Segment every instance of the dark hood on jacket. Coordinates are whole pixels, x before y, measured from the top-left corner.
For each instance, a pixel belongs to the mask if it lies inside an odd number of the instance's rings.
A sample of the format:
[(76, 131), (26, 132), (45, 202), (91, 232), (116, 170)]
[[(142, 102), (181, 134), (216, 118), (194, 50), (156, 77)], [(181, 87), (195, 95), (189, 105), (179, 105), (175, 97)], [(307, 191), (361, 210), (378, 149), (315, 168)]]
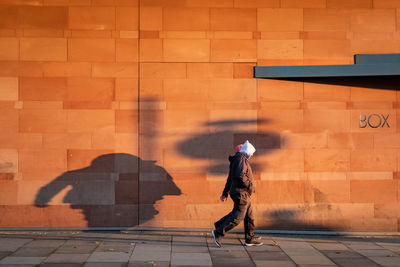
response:
[(242, 156), (246, 157), (240, 152), (237, 152), (235, 155), (231, 156), (228, 157), (230, 163), (236, 158), (240, 158)]

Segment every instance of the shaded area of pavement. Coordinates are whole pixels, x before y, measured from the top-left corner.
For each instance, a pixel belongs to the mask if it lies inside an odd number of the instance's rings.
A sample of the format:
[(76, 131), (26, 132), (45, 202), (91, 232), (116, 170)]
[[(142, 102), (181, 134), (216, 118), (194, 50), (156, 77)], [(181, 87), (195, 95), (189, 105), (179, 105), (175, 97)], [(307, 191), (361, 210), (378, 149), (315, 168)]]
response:
[(251, 266), (369, 266), (400, 266), (400, 236), (358, 236), (270, 235), (263, 235), (264, 245), (257, 247), (245, 247), (241, 234), (235, 233), (229, 235), (224, 239), (222, 248), (217, 248), (209, 232), (161, 231), (133, 231), (0, 231), (0, 267), (7, 266), (72, 266), (108, 266), (112, 267), (149, 266), (238, 266), (242, 267)]

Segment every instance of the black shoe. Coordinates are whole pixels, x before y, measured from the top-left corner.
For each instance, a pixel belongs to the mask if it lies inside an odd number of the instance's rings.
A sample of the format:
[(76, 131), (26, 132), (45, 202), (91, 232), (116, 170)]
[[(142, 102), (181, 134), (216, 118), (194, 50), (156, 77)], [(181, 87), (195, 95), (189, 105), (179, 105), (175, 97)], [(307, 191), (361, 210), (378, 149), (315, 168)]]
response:
[(221, 243), (221, 238), (215, 230), (212, 230), (211, 233), (213, 237), (214, 241), (217, 246), (217, 247), (221, 247), (222, 246)]
[(245, 246), (259, 246), (263, 245), (263, 242), (260, 241), (255, 238), (251, 238), (253, 239), (247, 240), (245, 242)]

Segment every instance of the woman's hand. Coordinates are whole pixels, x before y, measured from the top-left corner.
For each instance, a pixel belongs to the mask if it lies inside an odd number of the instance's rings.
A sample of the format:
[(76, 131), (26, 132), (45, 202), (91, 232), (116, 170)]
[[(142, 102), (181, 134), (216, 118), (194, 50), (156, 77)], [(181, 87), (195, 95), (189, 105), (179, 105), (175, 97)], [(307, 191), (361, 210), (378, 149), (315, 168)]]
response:
[(227, 200), (227, 197), (226, 197), (222, 195), (221, 197), (220, 195), (220, 200), (223, 202)]

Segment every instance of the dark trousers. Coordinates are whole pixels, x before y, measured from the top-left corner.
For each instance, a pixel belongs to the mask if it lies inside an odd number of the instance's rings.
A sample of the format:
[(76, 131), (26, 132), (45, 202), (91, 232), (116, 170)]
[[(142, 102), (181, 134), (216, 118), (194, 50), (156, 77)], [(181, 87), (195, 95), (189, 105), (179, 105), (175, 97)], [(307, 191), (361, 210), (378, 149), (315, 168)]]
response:
[(244, 220), (245, 239), (251, 239), (254, 235), (254, 220), (252, 207), (250, 197), (247, 193), (241, 193), (240, 197), (231, 195), (234, 205), (233, 209), (230, 213), (223, 217), (218, 221), (214, 223), (218, 235), (223, 236), (229, 231), (235, 227), (243, 220)]

